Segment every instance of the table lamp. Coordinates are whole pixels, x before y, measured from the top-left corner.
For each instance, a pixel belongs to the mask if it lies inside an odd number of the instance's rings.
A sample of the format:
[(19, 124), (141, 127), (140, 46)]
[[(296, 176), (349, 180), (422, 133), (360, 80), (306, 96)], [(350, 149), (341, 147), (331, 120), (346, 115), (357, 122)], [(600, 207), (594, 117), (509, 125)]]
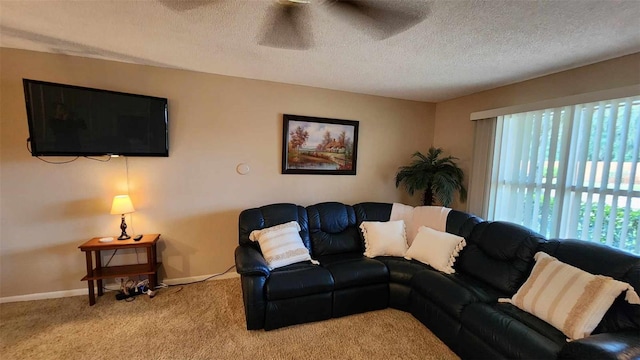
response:
[(118, 240), (123, 240), (130, 239), (130, 235), (127, 235), (126, 230), (127, 226), (125, 222), (125, 214), (131, 213), (135, 211), (130, 198), (129, 195), (118, 195), (114, 197), (110, 214), (114, 215), (121, 214), (121, 223), (120, 227), (121, 231), (121, 234), (118, 238)]

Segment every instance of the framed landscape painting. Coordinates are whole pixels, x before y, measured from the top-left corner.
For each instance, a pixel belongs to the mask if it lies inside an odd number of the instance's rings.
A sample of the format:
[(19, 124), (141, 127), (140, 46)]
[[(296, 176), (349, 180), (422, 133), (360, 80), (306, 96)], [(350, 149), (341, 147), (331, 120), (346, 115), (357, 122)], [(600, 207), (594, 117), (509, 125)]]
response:
[(282, 174), (316, 174), (339, 175), (356, 175), (356, 169), (358, 134), (358, 121), (321, 118), (283, 114), (283, 137)]

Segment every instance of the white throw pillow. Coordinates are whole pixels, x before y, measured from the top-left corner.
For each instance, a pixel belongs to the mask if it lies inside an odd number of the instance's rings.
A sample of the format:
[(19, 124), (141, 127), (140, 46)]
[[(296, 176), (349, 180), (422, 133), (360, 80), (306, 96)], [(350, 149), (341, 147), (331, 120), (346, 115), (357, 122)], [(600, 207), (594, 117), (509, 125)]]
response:
[(425, 226), (421, 226), (413, 242), (406, 253), (405, 258), (410, 260), (414, 259), (431, 266), (435, 269), (448, 274), (455, 273), (453, 266), (460, 251), (466, 246), (466, 242), (464, 238), (448, 233), (435, 230)]
[(251, 232), (249, 237), (251, 241), (256, 241), (260, 244), (260, 248), (264, 257), (267, 262), (270, 269), (273, 269), (295, 263), (309, 260), (316, 264), (318, 263), (311, 259), (308, 249), (305, 247), (299, 234), (300, 228), (299, 224), (295, 221), (294, 221), (259, 230), (255, 230)]
[(396, 221), (380, 222), (373, 222), (363, 221), (360, 226), (365, 242), (365, 250), (364, 255), (371, 258), (378, 256), (404, 256), (407, 250), (407, 243), (405, 229), (405, 223), (401, 220)]
[(626, 300), (631, 303), (640, 303), (638, 296), (630, 285), (606, 276), (594, 275), (575, 267), (562, 262), (555, 258), (543, 252), (539, 252), (534, 255), (536, 263), (528, 279), (511, 299), (499, 299), (499, 302), (508, 302), (525, 311), (530, 313), (552, 325), (562, 332), (570, 339), (579, 339), (590, 335), (617, 297), (623, 291), (627, 291)]

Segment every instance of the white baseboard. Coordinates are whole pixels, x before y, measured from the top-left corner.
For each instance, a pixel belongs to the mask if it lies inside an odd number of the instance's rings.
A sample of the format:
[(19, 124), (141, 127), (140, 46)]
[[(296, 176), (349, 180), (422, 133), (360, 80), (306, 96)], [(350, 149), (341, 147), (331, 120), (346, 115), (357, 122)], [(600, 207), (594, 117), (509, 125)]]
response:
[(59, 298), (75, 296), (82, 295), (88, 295), (88, 289), (86, 288), (78, 289), (41, 293), (37, 293), (24, 295), (5, 297), (0, 297), (0, 303), (4, 303), (17, 302), (37, 300)]
[(237, 272), (233, 271), (234, 272), (230, 272), (223, 274), (219, 274), (206, 275), (190, 277), (179, 278), (169, 279), (165, 279), (161, 282), (167, 285), (171, 285), (186, 284), (194, 282), (202, 281), (211, 277), (216, 276), (208, 280), (209, 281), (214, 280), (218, 280), (241, 277)]
[[(22, 295), (5, 297), (0, 297), (0, 304), (5, 303), (28, 301), (48, 299), (69, 297), (83, 295), (88, 295), (88, 287), (83, 288), (68, 290)], [(231, 272), (219, 275), (217, 274), (189, 277), (169, 279), (164, 279), (162, 283), (169, 285), (185, 284), (204, 280), (215, 275), (216, 276), (208, 280), (219, 280), (239, 277), (240, 275), (236, 272)], [(109, 290), (118, 290), (108, 284), (103, 285)]]

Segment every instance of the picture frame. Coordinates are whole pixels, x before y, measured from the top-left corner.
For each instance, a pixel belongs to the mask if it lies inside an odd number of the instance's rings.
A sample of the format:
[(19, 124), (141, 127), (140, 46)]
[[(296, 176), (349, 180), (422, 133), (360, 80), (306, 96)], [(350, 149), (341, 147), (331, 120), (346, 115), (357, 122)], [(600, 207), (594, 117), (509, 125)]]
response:
[(356, 175), (357, 165), (357, 153), (359, 122), (357, 121), (284, 114), (283, 119), (282, 168), (282, 174), (348, 175)]

